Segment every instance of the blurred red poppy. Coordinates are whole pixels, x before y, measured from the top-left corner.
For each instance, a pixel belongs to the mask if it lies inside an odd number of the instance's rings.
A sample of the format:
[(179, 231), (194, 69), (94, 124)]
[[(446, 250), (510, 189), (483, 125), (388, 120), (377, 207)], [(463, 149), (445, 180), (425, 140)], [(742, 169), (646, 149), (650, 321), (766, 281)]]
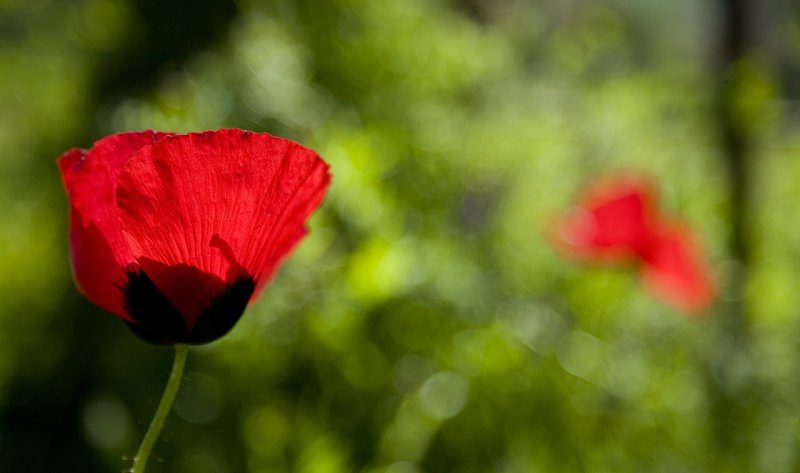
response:
[(235, 129), (226, 129), (199, 133), (177, 134), (152, 131), (121, 133), (102, 138), (90, 150), (72, 149), (57, 160), (70, 204), (70, 253), (74, 278), (81, 292), (92, 302), (125, 320), (135, 333), (149, 342), (203, 344), (221, 337), (235, 325), (250, 300), (254, 300), (276, 271), (279, 264), (306, 233), (305, 222), (321, 202), (330, 183), (328, 167), (315, 152), (287, 139)]
[(712, 303), (716, 295), (716, 290), (710, 271), (706, 265), (700, 245), (689, 229), (679, 224), (662, 223), (654, 234), (652, 242), (641, 255), (641, 269), (644, 284), (652, 294), (680, 311), (691, 314), (701, 312)]
[(638, 176), (626, 175), (612, 179), (600, 180), (590, 183), (586, 188), (580, 201), (559, 224), (556, 243), (564, 249), (566, 254), (588, 261), (599, 262), (614, 262), (634, 260), (645, 250), (650, 243), (652, 230), (656, 217), (653, 210), (654, 191), (650, 182)]
[(683, 225), (667, 221), (656, 208), (655, 189), (650, 181), (638, 175), (621, 175), (592, 182), (584, 191), (577, 206), (558, 222), (554, 244), (566, 255), (587, 262), (604, 264), (626, 262), (638, 263), (645, 285), (653, 295), (672, 307), (690, 314), (697, 313), (707, 308), (714, 300), (716, 292), (713, 280), (699, 245), (690, 231)]

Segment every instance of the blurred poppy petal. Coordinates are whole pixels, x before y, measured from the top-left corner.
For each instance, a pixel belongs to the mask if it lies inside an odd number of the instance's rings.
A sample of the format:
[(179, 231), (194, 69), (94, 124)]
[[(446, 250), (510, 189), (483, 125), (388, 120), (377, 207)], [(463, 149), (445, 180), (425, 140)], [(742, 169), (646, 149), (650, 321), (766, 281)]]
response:
[(651, 186), (646, 180), (632, 176), (625, 176), (595, 183), (586, 190), (577, 207), (573, 209), (559, 223), (557, 233), (557, 244), (568, 254), (588, 261), (607, 262), (630, 260), (636, 257), (642, 249), (646, 247), (652, 235), (653, 213), (651, 208), (653, 197)]
[(715, 286), (709, 270), (706, 266), (700, 248), (688, 230), (675, 225), (665, 226), (649, 248), (642, 256), (642, 277), (645, 285), (653, 295), (672, 307), (689, 314), (701, 312), (711, 304), (716, 294)]
[(700, 249), (688, 230), (676, 224), (667, 224), (655, 207), (655, 191), (648, 180), (632, 175), (625, 175), (595, 182), (584, 192), (577, 207), (560, 221), (555, 245), (565, 253), (588, 262), (603, 263), (637, 262), (645, 285), (653, 295), (668, 305), (687, 313), (696, 313), (708, 307), (715, 297), (715, 288), (709, 271), (705, 265)]

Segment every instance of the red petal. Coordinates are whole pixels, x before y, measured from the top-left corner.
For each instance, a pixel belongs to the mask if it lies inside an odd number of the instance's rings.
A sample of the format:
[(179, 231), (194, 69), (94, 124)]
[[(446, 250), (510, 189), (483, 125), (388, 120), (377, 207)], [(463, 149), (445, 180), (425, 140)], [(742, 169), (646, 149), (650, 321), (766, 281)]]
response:
[(716, 291), (712, 276), (706, 265), (700, 248), (688, 230), (674, 225), (665, 225), (649, 249), (644, 252), (642, 272), (645, 285), (658, 298), (677, 309), (690, 314), (698, 313), (710, 306), (716, 296)]
[(653, 233), (654, 212), (652, 205), (654, 192), (648, 181), (632, 176), (623, 177), (596, 182), (585, 191), (579, 206), (559, 222), (557, 233), (557, 244), (569, 254), (592, 261), (607, 262), (633, 259), (648, 245)]
[(167, 266), (188, 265), (210, 275), (186, 285), (176, 284), (169, 271), (146, 272), (192, 325), (198, 316), (198, 291), (211, 298), (219, 280), (229, 284), (245, 272), (255, 279), (261, 288), (273, 274), (280, 262), (305, 234), (305, 221), (322, 200), (330, 181), (327, 166), (316, 153), (293, 142), (264, 133), (255, 133), (234, 129), (216, 131), (172, 136), (140, 150), (128, 163), (120, 175), (117, 202), (123, 229), (133, 252), (140, 261), (147, 259)]
[(116, 183), (120, 171), (129, 158), (142, 147), (162, 138), (166, 134), (151, 131), (114, 134), (97, 142), (91, 150), (72, 149), (61, 156), (57, 161), (62, 174), (62, 178), (70, 203), (70, 253), (74, 276), (79, 289), (95, 304), (123, 318), (130, 319), (123, 308), (118, 285), (123, 282), (122, 266), (131, 261), (131, 255), (126, 241), (123, 237), (116, 212)]

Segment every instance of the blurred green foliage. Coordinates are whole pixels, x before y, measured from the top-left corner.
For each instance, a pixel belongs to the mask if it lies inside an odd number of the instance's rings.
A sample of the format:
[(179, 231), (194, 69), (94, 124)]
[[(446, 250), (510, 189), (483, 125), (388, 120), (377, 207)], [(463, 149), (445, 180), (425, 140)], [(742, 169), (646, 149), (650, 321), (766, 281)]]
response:
[[(726, 284), (739, 266), (727, 249), (729, 213), (725, 170), (713, 108), (716, 10), (704, 2), (460, 0), (200, 1), (111, 0), (0, 0), (0, 240), (0, 433), (0, 472), (119, 471), (127, 467), (158, 400), (172, 358), (169, 348), (149, 346), (77, 294), (69, 274), (66, 246), (66, 206), (53, 160), (63, 151), (114, 132), (149, 128), (182, 131), (236, 126), (289, 137), (316, 149), (332, 166), (333, 186), (307, 237), (262, 297), (225, 339), (191, 351), (185, 383), (149, 471), (185, 473), (350, 472), (384, 473), (455, 472), (788, 472), (800, 470), (800, 291), (800, 136), (796, 104), (800, 17), (786, 5), (769, 17), (772, 49), (757, 51), (730, 70), (741, 85), (731, 100), (741, 128), (753, 138), (752, 257), (745, 294), (732, 293)], [(553, 218), (571, 202), (580, 183), (595, 174), (630, 168), (645, 170), (659, 182), (664, 207), (688, 220), (702, 236), (721, 285), (721, 298), (705, 319), (686, 319), (650, 299), (628, 270), (578, 267), (560, 260), (545, 241)], [(732, 304), (742, 303), (750, 311), (742, 337), (732, 335), (728, 322)]]

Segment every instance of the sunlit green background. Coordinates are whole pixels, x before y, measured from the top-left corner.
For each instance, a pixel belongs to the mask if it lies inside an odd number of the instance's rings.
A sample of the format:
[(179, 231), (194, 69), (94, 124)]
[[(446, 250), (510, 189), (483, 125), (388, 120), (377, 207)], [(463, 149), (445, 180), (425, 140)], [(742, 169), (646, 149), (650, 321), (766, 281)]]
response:
[[(315, 149), (331, 164), (334, 180), (326, 201), (310, 223), (311, 233), (284, 266), (271, 286), (225, 339), (192, 350), (183, 388), (148, 470), (153, 473), (384, 472), (800, 472), (800, 11), (790, 2), (767, 1), (749, 23), (756, 34), (747, 53), (725, 67), (723, 2), (619, 0), (236, 0), (0, 0), (0, 472), (118, 472), (127, 467), (159, 399), (171, 362), (172, 350), (142, 343), (120, 321), (86, 302), (73, 287), (67, 259), (66, 204), (54, 160), (62, 151), (122, 130), (155, 129), (177, 131), (238, 127), (287, 136)], [(646, 171), (658, 182), (665, 210), (689, 222), (702, 238), (721, 288), (720, 298), (704, 319), (688, 319), (658, 303), (642, 290), (631, 270), (578, 267), (559, 259), (544, 238), (554, 217), (573, 200), (578, 186), (593, 175), (629, 168)], [(735, 132), (747, 138), (748, 180), (745, 265), (729, 242), (737, 207), (732, 206), (725, 147), (721, 138), (719, 109), (732, 110)], [(721, 108), (719, 86), (735, 85)]]

